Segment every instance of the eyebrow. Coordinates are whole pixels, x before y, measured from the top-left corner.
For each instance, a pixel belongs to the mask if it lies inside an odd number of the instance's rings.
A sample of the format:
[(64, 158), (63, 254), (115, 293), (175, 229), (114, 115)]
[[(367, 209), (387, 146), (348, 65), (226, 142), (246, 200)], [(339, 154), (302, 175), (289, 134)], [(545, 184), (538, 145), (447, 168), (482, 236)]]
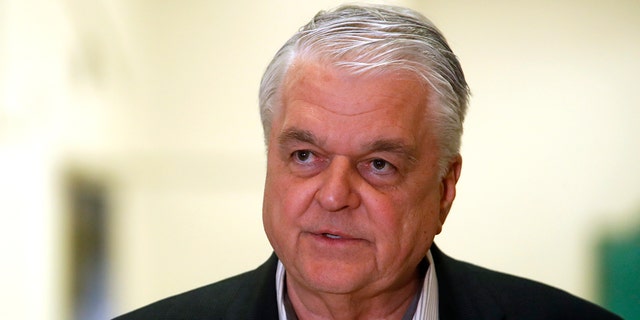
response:
[(317, 139), (314, 134), (309, 131), (300, 129), (294, 127), (286, 130), (281, 134), (279, 135), (278, 140), (281, 145), (286, 145), (295, 142), (300, 142), (313, 144), (317, 144)]
[(415, 147), (408, 145), (402, 141), (398, 139), (380, 139), (366, 145), (366, 149), (372, 152), (388, 152), (398, 154), (407, 159), (412, 163), (417, 162), (416, 153)]

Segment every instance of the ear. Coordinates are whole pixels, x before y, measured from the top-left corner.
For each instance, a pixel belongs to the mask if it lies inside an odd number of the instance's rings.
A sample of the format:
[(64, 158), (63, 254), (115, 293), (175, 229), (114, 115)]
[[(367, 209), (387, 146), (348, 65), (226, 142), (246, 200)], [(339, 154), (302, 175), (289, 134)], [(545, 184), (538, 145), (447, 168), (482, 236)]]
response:
[(456, 195), (456, 185), (461, 173), (462, 159), (458, 153), (449, 164), (446, 174), (442, 177), (441, 184), (441, 198), (440, 202), (439, 225), (438, 232), (439, 234), (450, 210)]

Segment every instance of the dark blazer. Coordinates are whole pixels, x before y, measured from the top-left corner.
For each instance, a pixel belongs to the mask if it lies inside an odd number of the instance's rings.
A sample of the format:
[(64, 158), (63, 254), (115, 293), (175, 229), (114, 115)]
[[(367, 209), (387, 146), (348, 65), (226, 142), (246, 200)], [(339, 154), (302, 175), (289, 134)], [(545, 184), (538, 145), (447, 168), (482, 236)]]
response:
[[(532, 281), (492, 271), (450, 258), (444, 254), (434, 245), (431, 250), (436, 268), (439, 291), (439, 312), (441, 320), (466, 319), (478, 320), (487, 319), (621, 319), (615, 315), (591, 303), (554, 288)], [(162, 300), (117, 318), (117, 320), (180, 320), (195, 319), (199, 320), (220, 319), (278, 319), (276, 300), (275, 277), (277, 258), (274, 253), (263, 265), (252, 271), (212, 284)]]

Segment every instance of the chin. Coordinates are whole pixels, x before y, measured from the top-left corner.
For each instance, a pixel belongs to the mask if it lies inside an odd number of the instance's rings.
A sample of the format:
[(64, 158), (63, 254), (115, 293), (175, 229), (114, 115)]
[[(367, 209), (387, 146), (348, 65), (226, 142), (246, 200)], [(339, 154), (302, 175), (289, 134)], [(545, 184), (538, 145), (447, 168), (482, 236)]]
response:
[(316, 261), (304, 267), (299, 277), (298, 281), (302, 282), (301, 284), (315, 291), (336, 294), (347, 294), (358, 290), (363, 287), (368, 283), (367, 276), (369, 274), (363, 266), (355, 266), (347, 264), (335, 263), (324, 263)]

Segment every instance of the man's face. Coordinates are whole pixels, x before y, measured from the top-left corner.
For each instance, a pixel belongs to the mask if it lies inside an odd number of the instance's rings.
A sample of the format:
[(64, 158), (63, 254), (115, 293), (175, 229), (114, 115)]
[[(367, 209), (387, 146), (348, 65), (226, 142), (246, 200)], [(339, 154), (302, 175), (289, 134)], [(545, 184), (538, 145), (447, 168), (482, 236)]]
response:
[(423, 107), (427, 104), (429, 92), (415, 77), (407, 73), (388, 73), (380, 75), (354, 76), (338, 69), (311, 62), (300, 62), (291, 67), (283, 85), (283, 105), (275, 113), (269, 140), (268, 161), (263, 210), (263, 220), (266, 233), (276, 253), (286, 267), (288, 284), (316, 292), (339, 293), (373, 293), (400, 288), (416, 280), (416, 267), (431, 246), (434, 236), (439, 233), (455, 195), (455, 186), (460, 168), (460, 159), (456, 158), (445, 177), (439, 176), (437, 143), (429, 112)]

